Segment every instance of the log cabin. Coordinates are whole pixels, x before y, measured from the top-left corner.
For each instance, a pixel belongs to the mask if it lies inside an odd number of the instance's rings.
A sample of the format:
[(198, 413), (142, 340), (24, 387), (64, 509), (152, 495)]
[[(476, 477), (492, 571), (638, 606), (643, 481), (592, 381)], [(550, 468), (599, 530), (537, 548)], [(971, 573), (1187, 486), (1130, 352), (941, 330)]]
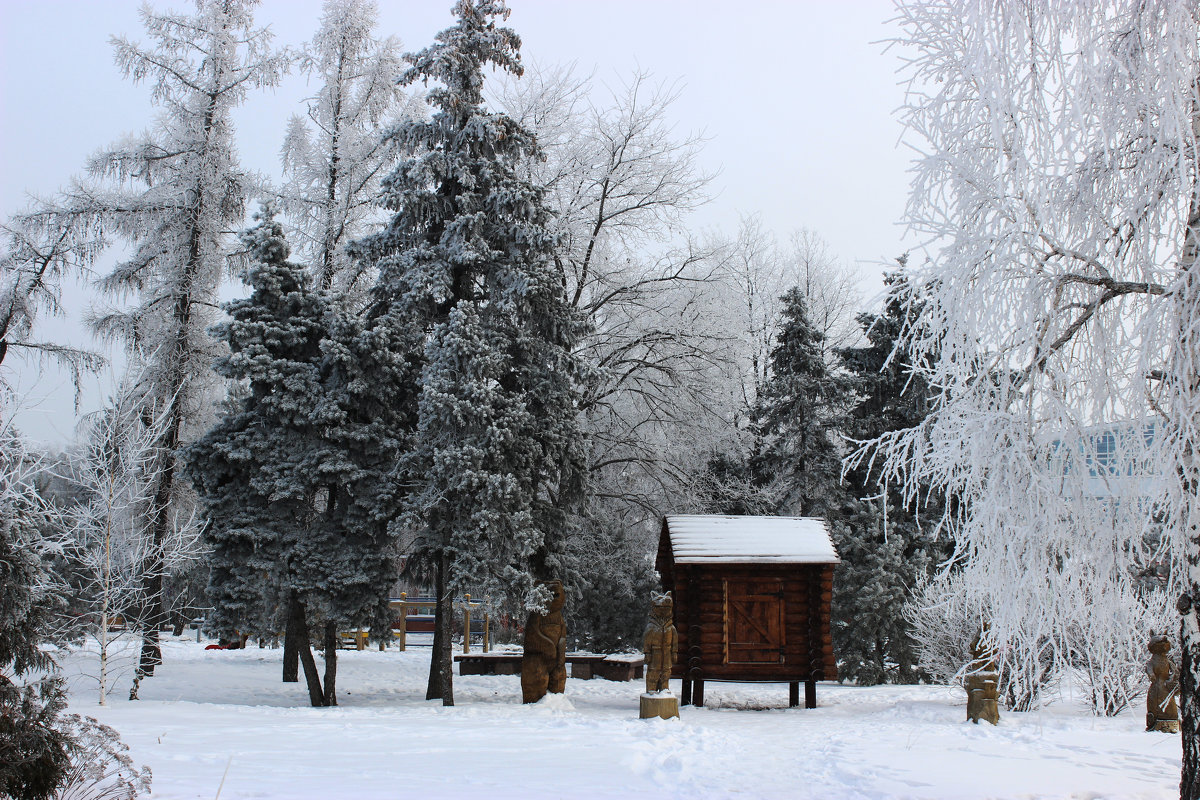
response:
[(823, 518), (702, 515), (674, 515), (663, 519), (656, 565), (664, 589), (672, 592), (678, 644), (673, 675), (682, 679), (682, 704), (704, 705), (704, 681), (786, 682), (790, 685), (789, 706), (799, 705), (799, 683), (805, 683), (805, 708), (816, 708), (816, 681), (837, 679), (831, 632), (831, 609), (834, 568), (840, 561)]

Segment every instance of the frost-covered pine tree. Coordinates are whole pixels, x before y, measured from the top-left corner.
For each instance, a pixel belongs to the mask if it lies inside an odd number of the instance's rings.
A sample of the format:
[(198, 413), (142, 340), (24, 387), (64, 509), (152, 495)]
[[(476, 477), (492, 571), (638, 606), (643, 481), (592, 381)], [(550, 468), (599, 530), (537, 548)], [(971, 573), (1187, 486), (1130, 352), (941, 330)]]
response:
[[(358, 374), (330, 332), (338, 323), (323, 295), (311, 290), (304, 268), (289, 261), (282, 229), (269, 208), (242, 238), (253, 264), (244, 274), (252, 296), (225, 305), (231, 320), (214, 328), (230, 353), (216, 363), (220, 375), (246, 384), (247, 391), (236, 407), (188, 450), (188, 467), (204, 503), (208, 521), (204, 535), (212, 550), (209, 597), (214, 607), (209, 626), (229, 639), (236, 633), (269, 633), (285, 618), (315, 706), (336, 705), (336, 659), (339, 628), (383, 622), (388, 590), (397, 569), (386, 520), (368, 518), (361, 507), (379, 508), (378, 492), (366, 482), (382, 470), (363, 470), (363, 459), (395, 454), (383, 443), (358, 436), (364, 428), (351, 417), (360, 410), (343, 387), (343, 372)], [(309, 627), (321, 622), (325, 652), (325, 679), (319, 678), (309, 643)]]
[(205, 397), (215, 350), (204, 330), (214, 319), (218, 283), (239, 259), (229, 232), (241, 226), (253, 180), (238, 166), (233, 141), (232, 112), (251, 89), (276, 84), (289, 58), (270, 51), (270, 33), (253, 26), (250, 0), (199, 0), (194, 15), (142, 10), (144, 25), (153, 42), (148, 48), (120, 37), (113, 39), (118, 65), (133, 81), (149, 83), (159, 116), (149, 133), (130, 137), (89, 160), (87, 180), (77, 181), (52, 205), (29, 216), (48, 229), (72, 227), (81, 240), (98, 232), (107, 240), (124, 241), (128, 255), (98, 285), (116, 301), (130, 304), (98, 314), (96, 331), (125, 344), (133, 370), (144, 379), (132, 389), (145, 408), (160, 410), (165, 420), (159, 440), (152, 517), (146, 521), (153, 546), (146, 564), (146, 610), (141, 672), (150, 675), (161, 658), (157, 631), (165, 620), (162, 544), (175, 524), (190, 517), (178, 473), (177, 451), (193, 434), (193, 425), (205, 415), (212, 399)]
[(410, 56), (405, 82), (435, 82), (428, 95), (433, 117), (400, 125), (394, 134), (406, 157), (384, 183), (383, 203), (396, 214), (384, 230), (355, 244), (356, 254), (379, 268), (365, 336), (391, 336), (400, 346), (412, 330), (421, 337), (412, 351), (395, 355), (392, 386), (411, 380), (413, 364), (419, 365), (420, 393), (412, 407), (412, 438), (395, 479), (407, 489), (408, 521), (418, 533), (416, 552), (432, 567), (439, 602), (428, 697), (453, 704), (449, 637), (452, 593), (467, 585), (495, 598), (527, 595), (533, 605), (544, 601), (530, 581), (560, 576), (567, 496), (579, 474), (570, 347), (577, 327), (563, 296), (563, 275), (554, 262), (554, 240), (542, 190), (524, 178), (523, 161), (539, 156), (535, 139), (507, 115), (488, 112), (483, 101), (484, 68), (489, 65), (520, 75), (517, 34), (496, 24), (510, 12), (497, 0), (460, 0), (453, 9), (458, 23), (438, 34), (435, 45)]
[[(1197, 240), (1200, 216), (1196, 150), (1200, 116), (1196, 77), (1200, 60), (1200, 21), (1189, 4), (1139, 2), (1002, 4), (965, 2), (901, 3), (899, 45), (907, 50), (911, 81), (904, 119), (919, 151), (907, 220), (933, 245), (933, 259), (911, 274), (923, 308), (902, 338), (924, 380), (934, 389), (929, 416), (916, 427), (880, 436), (888, 478), (902, 484), (908, 500), (930, 487), (963, 501), (947, 511), (964, 571), (965, 606), (1002, 652), (1003, 669), (1036, 677), (1046, 656), (1060, 669), (1080, 663), (1067, 632), (1078, 629), (1096, 676), (1125, 673), (1133, 644), (1143, 645), (1163, 597), (1133, 590), (1137, 573), (1155, 554), (1156, 527), (1162, 520), (1182, 559), (1171, 573), (1186, 589), (1182, 605), (1183, 797), (1200, 797), (1200, 711), (1194, 689), (1200, 632), (1190, 598), (1200, 585), (1195, 440), (1198, 400), (1195, 376)], [(1120, 686), (1093, 685), (1097, 714), (1121, 708)]]
[[(848, 533), (838, 541), (842, 560), (835, 589), (835, 631), (840, 675), (868, 684), (887, 682), (910, 683), (918, 680), (919, 651), (901, 611), (918, 585), (951, 554), (948, 535), (938, 538), (938, 523), (942, 515), (942, 499), (926, 491), (914, 505), (906, 505), (898, 492), (880, 484), (878, 471), (868, 462), (851, 464), (841, 478), (854, 518), (847, 523)], [(853, 441), (867, 441), (891, 431), (918, 425), (927, 413), (929, 390), (921, 377), (913, 374), (909, 354), (896, 349), (897, 340), (913, 312), (907, 295), (911, 289), (903, 271), (884, 276), (888, 292), (882, 313), (859, 313), (858, 321), (867, 342), (864, 346), (839, 349), (838, 357), (856, 400), (840, 427), (842, 435)]]
[[(292, 584), (292, 549), (305, 537), (315, 513), (313, 471), (325, 459), (315, 442), (314, 415), (323, 398), (321, 383), (321, 341), (325, 334), (325, 310), (318, 297), (309, 291), (302, 267), (289, 263), (281, 226), (268, 213), (242, 237), (252, 262), (242, 278), (253, 291), (249, 297), (226, 304), (229, 321), (215, 327), (214, 334), (228, 345), (229, 353), (216, 362), (216, 372), (226, 378), (246, 384), (245, 394), (231, 411), (187, 450), (187, 465), (208, 519), (203, 536), (210, 550), (208, 598), (213, 608), (206, 623), (225, 640), (235, 639), (237, 633), (262, 635), (276, 630), (282, 617), (301, 627), (302, 653), (310, 662), (307, 616)], [(324, 705), (324, 692), (317, 686), (313, 705)], [(295, 621), (287, 612), (296, 607)]]
[(836, 516), (838, 512), (840, 464), (836, 413), (847, 402), (847, 387), (844, 380), (836, 375), (824, 357), (824, 336), (809, 319), (806, 296), (798, 289), (791, 289), (782, 298), (781, 326), (771, 353), (770, 376), (762, 388), (755, 410), (755, 429), (761, 441), (760, 450), (752, 456), (750, 468), (756, 482), (765, 488), (769, 505), (774, 513), (813, 516)]
[(348, 256), (345, 245), (366, 233), (366, 225), (379, 214), (376, 203), (382, 179), (396, 156), (396, 140), (384, 132), (419, 109), (398, 84), (404, 68), (398, 39), (373, 36), (379, 10), (372, 0), (329, 0), (325, 3), (319, 31), (303, 50), (298, 66), (318, 84), (316, 94), (308, 99), (305, 116), (292, 116), (284, 141), (282, 157), (286, 179), (279, 193), (282, 209), (293, 228), (291, 235), (297, 260), (310, 266), (316, 290), (335, 289), (352, 297), (362, 296), (375, 276), (359, 271), (367, 265)]

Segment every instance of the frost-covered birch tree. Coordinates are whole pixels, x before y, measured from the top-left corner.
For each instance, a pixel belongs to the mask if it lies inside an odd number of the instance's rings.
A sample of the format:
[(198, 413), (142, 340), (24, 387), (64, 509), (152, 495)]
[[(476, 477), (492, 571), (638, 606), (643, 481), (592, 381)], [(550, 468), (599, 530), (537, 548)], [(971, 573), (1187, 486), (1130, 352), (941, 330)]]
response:
[(676, 134), (669, 118), (680, 89), (639, 72), (611, 89), (602, 89), (568, 71), (535, 71), (527, 81), (509, 83), (501, 101), (513, 116), (536, 132), (547, 159), (526, 164), (535, 181), (546, 187), (558, 243), (553, 257), (564, 276), (567, 301), (589, 327), (575, 349), (587, 367), (580, 410), (592, 446), (588, 469), (596, 488), (593, 495), (656, 516), (666, 494), (679, 495), (689, 480), (671, 466), (685, 460), (668, 451), (696, 438), (682, 433), (710, 411), (710, 372), (727, 345), (706, 326), (705, 313), (719, 263), (711, 248), (693, 242), (684, 224), (690, 212), (707, 200), (706, 189), (711, 177), (699, 167), (702, 136)]
[[(932, 260), (912, 274), (923, 308), (903, 337), (918, 375), (933, 389), (930, 415), (921, 425), (877, 439), (890, 479), (902, 482), (912, 502), (926, 485), (963, 501), (947, 507), (971, 611), (987, 628), (1009, 676), (1027, 675), (1016, 702), (1025, 708), (1037, 702), (1041, 658), (1060, 668), (1074, 664), (1065, 630), (1079, 627), (1092, 655), (1111, 670), (1146, 637), (1160, 597), (1130, 589), (1140, 561), (1153, 558), (1149, 525), (1162, 517), (1184, 563), (1171, 574), (1189, 599), (1200, 584), (1200, 540), (1195, 530), (1197, 499), (1191, 448), (1198, 403), (1193, 375), (1197, 254), (1197, 75), (1200, 68), (1200, 20), (1189, 4), (1049, 2), (1002, 4), (958, 1), (899, 5), (900, 46), (911, 78), (903, 117), (918, 153), (907, 219), (928, 242)], [(1195, 613), (1183, 603), (1184, 797), (1200, 794), (1200, 747), (1194, 673), (1200, 649)], [(1098, 713), (1120, 709), (1104, 699), (1114, 687), (1094, 686)], [(1115, 631), (1111, 618), (1129, 621)]]
[[(147, 584), (145, 569), (156, 547), (148, 523), (155, 518), (152, 493), (156, 485), (154, 470), (161, 466), (157, 449), (165, 414), (146, 408), (128, 391), (121, 391), (106, 407), (84, 418), (81, 428), (82, 446), (69, 481), (83, 497), (62, 512), (67, 535), (64, 555), (75, 596), (71, 610), (82, 620), (82, 634), (95, 639), (99, 661), (96, 676), (100, 705), (105, 705), (113, 684), (114, 673), (136, 669), (123, 657), (124, 648), (113, 646), (145, 627), (137, 617), (149, 607), (144, 596)], [(195, 517), (174, 521), (160, 547), (164, 576), (197, 558), (200, 527)], [(128, 376), (127, 381), (136, 381), (138, 376)]]
[(217, 284), (240, 258), (229, 234), (242, 223), (253, 179), (236, 164), (231, 113), (251, 89), (276, 84), (289, 58), (270, 50), (270, 33), (254, 27), (249, 0), (200, 0), (194, 14), (160, 13), (144, 7), (141, 16), (152, 43), (147, 47), (118, 36), (113, 41), (117, 63), (128, 78), (148, 84), (159, 115), (155, 126), (145, 134), (133, 135), (89, 160), (86, 179), (77, 181), (53, 203), (28, 217), (46, 230), (69, 229), (82, 241), (96, 235), (127, 244), (128, 254), (98, 285), (117, 305), (96, 315), (95, 330), (124, 344), (132, 360), (131, 368), (144, 379), (131, 390), (146, 409), (160, 409), (165, 419), (157, 445), (156, 484), (152, 493), (151, 547), (145, 567), (144, 645), (139, 670), (148, 676), (161, 659), (157, 629), (166, 620), (163, 583), (163, 543), (170, 537), (173, 520), (190, 516), (180, 507), (182, 486), (177, 469), (177, 448), (194, 434), (191, 426), (206, 413), (209, 401), (205, 394), (215, 350), (204, 329), (215, 319)]
[(14, 398), (7, 390), (0, 390), (0, 721), (0, 791), (7, 797), (39, 797), (97, 796), (133, 798), (150, 790), (150, 769), (135, 769), (115, 731), (89, 718), (66, 713), (67, 691), (49, 645), (65, 646), (66, 582), (50, 566), (70, 549), (61, 512), (45, 499), (40, 481), (47, 465), (27, 448), (11, 422)]
[(379, 217), (376, 203), (381, 181), (397, 157), (396, 140), (384, 134), (404, 117), (421, 112), (420, 105), (398, 85), (405, 66), (396, 37), (379, 38), (374, 35), (379, 8), (370, 0), (330, 0), (325, 3), (320, 28), (300, 56), (298, 67), (316, 83), (316, 93), (307, 100), (305, 115), (291, 117), (281, 152), (286, 179), (280, 190), (281, 207), (292, 225), (296, 260), (310, 266), (316, 291), (333, 289), (360, 298), (375, 277), (359, 271), (368, 265), (346, 255), (346, 244), (365, 234), (368, 222)]

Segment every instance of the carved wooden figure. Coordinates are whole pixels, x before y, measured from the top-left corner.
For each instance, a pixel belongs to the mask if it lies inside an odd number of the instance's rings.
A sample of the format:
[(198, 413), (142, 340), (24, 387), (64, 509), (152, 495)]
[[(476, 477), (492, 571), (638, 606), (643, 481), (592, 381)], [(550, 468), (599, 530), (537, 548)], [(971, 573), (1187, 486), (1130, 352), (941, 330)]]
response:
[(1147, 693), (1147, 731), (1154, 731), (1176, 733), (1180, 732), (1179, 712), (1176, 699), (1179, 686), (1177, 665), (1170, 659), (1171, 644), (1167, 635), (1157, 635), (1152, 630), (1148, 648), (1151, 655), (1146, 667), (1146, 672), (1150, 679), (1150, 686)]
[(652, 605), (651, 617), (644, 632), (643, 643), (645, 658), (646, 693), (665, 691), (669, 688), (669, 680), (674, 662), (677, 643), (677, 632), (673, 622), (673, 602), (670, 592), (660, 594), (656, 592), (652, 594)]
[(539, 702), (547, 692), (562, 694), (565, 688), (566, 672), (566, 629), (563, 617), (565, 594), (561, 581), (554, 580), (543, 584), (553, 593), (545, 614), (534, 612), (529, 615), (524, 634), (524, 653), (521, 666), (521, 678), (523, 702), (529, 703)]
[(984, 633), (980, 632), (972, 646), (972, 658), (966, 679), (967, 701), (967, 716), (969, 721), (976, 723), (982, 718), (994, 725), (999, 723), (998, 698), (998, 671), (991, 652), (984, 643)]

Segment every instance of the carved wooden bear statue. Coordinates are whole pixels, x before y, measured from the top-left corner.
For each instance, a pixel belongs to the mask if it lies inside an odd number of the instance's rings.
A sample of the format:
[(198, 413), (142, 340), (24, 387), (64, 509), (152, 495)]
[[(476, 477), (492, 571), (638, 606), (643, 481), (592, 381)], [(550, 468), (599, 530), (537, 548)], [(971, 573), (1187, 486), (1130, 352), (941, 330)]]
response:
[(677, 631), (673, 624), (673, 601), (670, 592), (662, 594), (656, 592), (652, 594), (652, 606), (651, 617), (644, 632), (643, 643), (645, 658), (646, 692), (651, 693), (667, 690), (675, 655), (677, 640)]
[(965, 684), (967, 691), (967, 715), (970, 722), (978, 723), (981, 718), (995, 725), (999, 723), (998, 697), (998, 671), (990, 649), (984, 644), (984, 633), (980, 633), (972, 645), (972, 653), (973, 659), (968, 668)]
[(1177, 733), (1180, 729), (1179, 714), (1176, 698), (1178, 690), (1178, 672), (1176, 666), (1170, 657), (1171, 643), (1166, 635), (1156, 635), (1152, 630), (1148, 649), (1152, 655), (1146, 666), (1146, 672), (1150, 679), (1150, 686), (1147, 693), (1147, 731), (1153, 731)]
[(523, 702), (529, 703), (539, 702), (547, 692), (560, 694), (565, 690), (566, 670), (566, 629), (563, 617), (565, 594), (561, 580), (543, 583), (553, 594), (545, 614), (534, 612), (529, 615), (524, 634), (524, 653), (521, 666), (521, 678)]

